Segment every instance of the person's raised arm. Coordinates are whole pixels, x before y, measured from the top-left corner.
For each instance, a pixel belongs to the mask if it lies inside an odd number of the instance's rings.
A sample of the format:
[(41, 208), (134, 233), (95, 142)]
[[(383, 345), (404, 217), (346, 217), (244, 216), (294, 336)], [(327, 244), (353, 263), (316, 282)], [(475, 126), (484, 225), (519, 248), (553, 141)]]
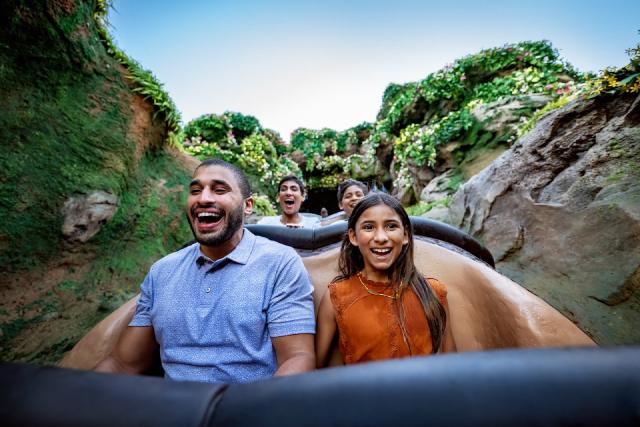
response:
[(322, 299), (318, 310), (316, 340), (316, 363), (318, 368), (326, 367), (328, 363), (328, 356), (334, 341), (335, 336), (337, 329), (337, 324), (335, 318), (335, 311), (332, 303), (330, 299), (329, 291), (327, 290)]
[(313, 334), (295, 334), (291, 335), (271, 338), (276, 355), (278, 368), (273, 376), (281, 376), (295, 374), (313, 370), (315, 367), (315, 359)]
[(158, 345), (155, 339), (154, 329), (150, 326), (141, 327), (135, 326), (130, 326), (125, 329), (111, 354), (97, 364), (94, 370), (100, 372), (137, 374), (143, 374), (148, 372), (155, 366), (158, 356)]

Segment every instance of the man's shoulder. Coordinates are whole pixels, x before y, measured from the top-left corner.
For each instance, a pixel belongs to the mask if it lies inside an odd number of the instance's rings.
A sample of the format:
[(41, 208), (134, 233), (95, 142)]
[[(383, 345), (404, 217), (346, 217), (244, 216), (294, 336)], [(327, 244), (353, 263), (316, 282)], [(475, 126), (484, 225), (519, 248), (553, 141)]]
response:
[(151, 270), (157, 270), (172, 269), (185, 262), (193, 259), (193, 254), (198, 248), (198, 243), (193, 243), (167, 255), (157, 261), (152, 265)]
[(297, 256), (297, 252), (293, 248), (275, 241), (269, 239), (261, 236), (256, 236), (255, 245), (255, 249), (258, 254), (262, 254), (271, 255), (279, 257), (284, 255), (289, 256)]

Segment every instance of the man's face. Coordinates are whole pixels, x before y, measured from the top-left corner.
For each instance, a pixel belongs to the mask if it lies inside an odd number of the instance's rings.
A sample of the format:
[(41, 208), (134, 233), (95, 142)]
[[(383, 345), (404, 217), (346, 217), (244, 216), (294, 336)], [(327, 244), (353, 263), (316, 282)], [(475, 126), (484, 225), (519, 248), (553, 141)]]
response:
[(218, 246), (230, 240), (237, 233), (241, 233), (244, 215), (250, 214), (253, 206), (251, 198), (243, 199), (237, 180), (233, 172), (225, 167), (212, 165), (197, 168), (190, 185), (187, 206), (187, 214), (191, 228), (197, 241), (203, 246)]

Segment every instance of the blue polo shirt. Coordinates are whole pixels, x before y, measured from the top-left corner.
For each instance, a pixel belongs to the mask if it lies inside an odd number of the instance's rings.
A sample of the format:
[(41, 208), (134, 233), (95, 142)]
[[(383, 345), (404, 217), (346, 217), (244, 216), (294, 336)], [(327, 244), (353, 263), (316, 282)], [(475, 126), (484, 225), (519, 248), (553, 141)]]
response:
[(167, 377), (176, 380), (234, 383), (251, 381), (272, 376), (277, 367), (276, 357), (270, 338), (303, 333), (315, 333), (315, 323), (311, 284), (301, 259), (293, 249), (254, 234), (245, 228), (242, 240), (232, 252), (220, 260), (212, 261), (201, 252), (197, 243), (164, 257), (153, 265), (141, 286), (141, 293), (134, 317), (128, 326), (152, 326), (160, 348), (161, 361)]

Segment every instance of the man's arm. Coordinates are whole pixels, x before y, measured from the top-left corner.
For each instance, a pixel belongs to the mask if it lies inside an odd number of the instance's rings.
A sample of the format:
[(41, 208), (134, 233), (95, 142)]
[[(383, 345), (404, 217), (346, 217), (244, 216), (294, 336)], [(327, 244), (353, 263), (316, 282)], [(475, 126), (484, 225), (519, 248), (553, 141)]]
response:
[(277, 357), (278, 369), (273, 376), (281, 376), (301, 373), (315, 369), (314, 334), (295, 334), (291, 335), (271, 338), (272, 343)]
[(147, 373), (154, 367), (158, 356), (158, 345), (155, 339), (154, 329), (151, 326), (139, 327), (130, 326), (125, 329), (111, 354), (101, 361), (94, 369), (95, 371), (116, 373), (139, 374)]

